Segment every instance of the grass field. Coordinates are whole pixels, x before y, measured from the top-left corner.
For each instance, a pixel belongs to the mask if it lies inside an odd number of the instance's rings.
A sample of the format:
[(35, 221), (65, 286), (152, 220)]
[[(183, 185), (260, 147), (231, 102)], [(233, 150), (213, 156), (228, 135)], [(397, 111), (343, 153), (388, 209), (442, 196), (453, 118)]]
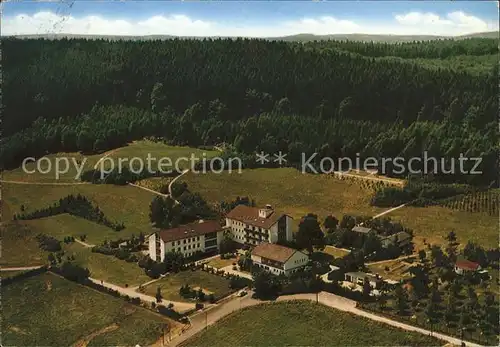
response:
[(122, 234), (102, 225), (92, 222), (82, 218), (67, 214), (62, 214), (38, 219), (22, 221), (27, 225), (35, 232), (50, 235), (62, 241), (67, 236), (73, 236), (79, 240), (80, 235), (86, 235), (86, 242), (92, 244), (101, 244), (105, 239), (110, 240), (119, 238)]
[(230, 292), (229, 284), (229, 280), (222, 277), (199, 270), (194, 271), (188, 270), (177, 273), (168, 275), (164, 278), (145, 287), (145, 293), (150, 295), (155, 296), (158, 287), (160, 287), (163, 298), (167, 300), (178, 301), (188, 301), (179, 295), (179, 291), (180, 287), (186, 284), (189, 284), (191, 288), (200, 287), (204, 289), (204, 291), (213, 293), (215, 297), (224, 295)]
[(2, 217), (4, 221), (11, 219), (13, 214), (20, 213), (21, 205), (24, 205), (26, 211), (29, 212), (41, 208), (47, 207), (65, 196), (72, 194), (82, 194), (88, 198), (103, 211), (107, 218), (117, 222), (123, 222), (125, 225), (125, 229), (117, 233), (117, 237), (127, 238), (132, 234), (138, 235), (141, 231), (146, 234), (151, 230), (149, 218), (149, 206), (155, 194), (130, 186), (101, 185), (85, 184), (87, 185), (64, 186), (51, 186), (29, 185), (12, 184), (4, 183), (2, 186)]
[[(155, 170), (158, 169), (158, 162), (160, 158), (169, 158), (172, 163), (172, 167), (166, 166), (166, 170), (170, 169), (173, 170), (178, 169), (181, 171), (191, 167), (190, 160), (192, 155), (199, 160), (203, 158), (209, 158), (214, 156), (219, 152), (211, 150), (204, 150), (190, 147), (172, 146), (159, 142), (155, 142), (144, 140), (140, 141), (135, 141), (127, 146), (120, 148), (111, 154), (107, 159), (103, 160), (102, 164), (106, 167), (112, 160), (117, 165), (121, 157), (127, 168), (129, 164), (123, 160), (127, 157), (129, 161), (133, 158), (140, 158), (146, 162), (149, 153), (151, 160), (151, 168)], [(170, 164), (167, 159), (162, 162)]]
[(212, 259), (208, 262), (208, 265), (219, 269), (224, 267), (232, 265), (233, 263), (237, 263), (238, 261), (238, 257), (236, 257), (228, 259), (222, 259), (219, 257)]
[(2, 321), (3, 327), (2, 336), (3, 344), (13, 346), (69, 346), (89, 337), (93, 333), (107, 327), (115, 330), (95, 337), (95, 341), (90, 340), (92, 345), (127, 345), (132, 346), (137, 344), (146, 345), (155, 342), (161, 335), (166, 324), (170, 324), (175, 328), (177, 323), (149, 311), (127, 303), (121, 299), (99, 292), (64, 279), (50, 273), (46, 273), (22, 281), (16, 282), (2, 288)]
[(43, 251), (39, 248), (37, 240), (35, 239), (36, 233), (21, 222), (11, 221), (13, 222), (3, 223), (0, 227), (0, 232), (2, 236), (1, 243), (2, 241), (1, 250), (0, 265), (4, 267), (16, 267), (42, 265), (47, 262), (48, 253)]
[(150, 280), (151, 280), (136, 263), (130, 263), (112, 256), (91, 252), (91, 250), (77, 243), (71, 243), (73, 244), (64, 245), (64, 248), (66, 255), (74, 255), (77, 263), (89, 269), (92, 278), (102, 280), (121, 286), (129, 285), (130, 286), (137, 286)]
[(2, 271), (0, 268), (0, 278), (3, 279), (13, 277), (21, 274), (25, 272), (26, 271), (19, 270), (21, 271)]
[(437, 206), (432, 206), (423, 208), (417, 207), (405, 207), (392, 212), (386, 215), (395, 221), (399, 221), (405, 226), (414, 230), (414, 242), (417, 249), (423, 248), (423, 239), (425, 238), (427, 243), (438, 244), (446, 244), (445, 236), (451, 231), (455, 231), (459, 242), (464, 246), (469, 240), (477, 243), (487, 248), (497, 247), (499, 242), (498, 233), (498, 217), (490, 216), (484, 213), (472, 213), (463, 211), (459, 211)]
[(337, 258), (341, 258), (350, 253), (349, 251), (332, 246), (326, 246), (323, 252), (333, 256), (333, 257)]
[(184, 346), (349, 346), (438, 346), (443, 344), (428, 336), (416, 333), (403, 331), (383, 324), (378, 323), (321, 305), (309, 302), (298, 301), (265, 304), (246, 308), (227, 317), (186, 342)]
[[(110, 168), (111, 166), (118, 167), (120, 158), (123, 166), (129, 167), (129, 161), (133, 158), (141, 158), (145, 163), (145, 169), (147, 165), (146, 159), (149, 152), (151, 159), (151, 169), (158, 170), (158, 160), (163, 157), (169, 158), (172, 162), (172, 167), (165, 167), (165, 170), (169, 169), (176, 170), (175, 162), (178, 161), (178, 168), (182, 170), (190, 167), (189, 161), (185, 160), (177, 160), (180, 158), (190, 158), (192, 154), (197, 158), (209, 158), (214, 156), (219, 152), (187, 147), (172, 146), (157, 142), (144, 140), (133, 142), (126, 146), (117, 148), (104, 153), (87, 156), (80, 153), (64, 153), (50, 154), (45, 157), (49, 160), (44, 160), (37, 162), (30, 162), (26, 164), (26, 173), (21, 167), (3, 172), (3, 180), (30, 182), (79, 182), (78, 171), (75, 165), (84, 167), (82, 172), (93, 169), (95, 165), (99, 162), (98, 168)], [(55, 170), (58, 160), (60, 170), (64, 170), (66, 165), (61, 158), (68, 158), (68, 173), (61, 173), (59, 179), (56, 179)], [(98, 161), (107, 154), (110, 155), (101, 161)], [(36, 171), (33, 173), (27, 173), (32, 171)], [(41, 173), (45, 171), (49, 171), (46, 173)]]
[(187, 174), (180, 179), (188, 184), (189, 190), (201, 193), (205, 198), (212, 202), (228, 201), (234, 199), (238, 196), (248, 196), (256, 201), (258, 207), (269, 203), (277, 210), (286, 212), (292, 216), (297, 224), (299, 219), (308, 213), (315, 213), (323, 220), (326, 216), (331, 214), (341, 219), (343, 214), (365, 215), (371, 216), (381, 212), (386, 209), (370, 206), (369, 201), (372, 194), (370, 190), (362, 188), (359, 184), (345, 180), (339, 180), (330, 175), (314, 175), (304, 174), (292, 168), (281, 168), (277, 169), (254, 169), (244, 170), (240, 175), (236, 172), (231, 173), (213, 174), (209, 173), (196, 175), (191, 173)]

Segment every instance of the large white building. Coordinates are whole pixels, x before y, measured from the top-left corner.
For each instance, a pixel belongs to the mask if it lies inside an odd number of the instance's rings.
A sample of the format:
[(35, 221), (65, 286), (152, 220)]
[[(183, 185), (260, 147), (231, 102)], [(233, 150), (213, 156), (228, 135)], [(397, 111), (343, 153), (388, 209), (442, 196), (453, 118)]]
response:
[(245, 244), (253, 246), (262, 243), (276, 243), (279, 241), (292, 241), (292, 231), (291, 226), (292, 218), (285, 214), (277, 213), (269, 204), (264, 208), (251, 207), (244, 205), (238, 205), (226, 215), (226, 228), (230, 230), (233, 237), (233, 240), (241, 244)]
[(263, 243), (256, 246), (251, 253), (251, 258), (253, 262), (253, 266), (257, 267), (276, 275), (282, 274), (288, 276), (306, 266), (309, 260), (306, 254), (297, 250), (276, 244), (267, 243)]
[(172, 251), (181, 252), (185, 257), (189, 257), (198, 252), (209, 253), (216, 253), (223, 238), (224, 228), (216, 221), (204, 221), (200, 220), (199, 222), (184, 225), (174, 228), (158, 231), (149, 236), (148, 241), (149, 245), (149, 255), (152, 260), (159, 261), (163, 261), (166, 253)]

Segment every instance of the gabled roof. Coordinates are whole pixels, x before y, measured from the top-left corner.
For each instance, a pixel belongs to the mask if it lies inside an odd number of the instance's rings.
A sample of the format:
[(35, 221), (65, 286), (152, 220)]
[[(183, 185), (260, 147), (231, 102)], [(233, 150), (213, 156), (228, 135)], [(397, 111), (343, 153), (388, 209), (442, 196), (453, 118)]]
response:
[(188, 224), (179, 226), (175, 228), (168, 229), (159, 231), (159, 235), (163, 242), (170, 242), (192, 237), (199, 236), (210, 233), (219, 231), (223, 229), (221, 225), (217, 221), (211, 220), (207, 220)]
[(478, 263), (467, 260), (459, 260), (461, 261), (457, 261), (455, 265), (456, 265), (457, 268), (468, 270), (477, 270), (480, 266)]
[(261, 243), (253, 249), (251, 254), (255, 256), (259, 256), (271, 260), (281, 263), (285, 263), (289, 259), (297, 252), (301, 252), (294, 249), (279, 245), (270, 243)]
[(363, 233), (365, 234), (370, 232), (373, 230), (370, 228), (368, 228), (360, 226), (356, 226), (351, 230), (354, 232)]
[(238, 205), (226, 215), (227, 218), (242, 222), (250, 225), (263, 228), (268, 229), (276, 223), (282, 217), (286, 215), (278, 212), (274, 211), (266, 218), (259, 217), (259, 212), (260, 208), (256, 207), (251, 207), (244, 205)]

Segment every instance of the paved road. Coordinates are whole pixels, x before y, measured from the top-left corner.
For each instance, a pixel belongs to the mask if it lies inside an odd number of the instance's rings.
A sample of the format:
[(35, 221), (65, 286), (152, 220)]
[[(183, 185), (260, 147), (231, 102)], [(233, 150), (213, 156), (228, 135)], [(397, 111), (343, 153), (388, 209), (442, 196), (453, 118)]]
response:
[[(106, 287), (111, 289), (116, 290), (123, 295), (127, 295), (132, 298), (137, 297), (146, 302), (156, 302), (156, 298), (152, 296), (141, 293), (136, 292), (133, 288), (126, 288), (118, 286), (117, 285), (89, 277), (90, 280), (95, 283), (100, 284)], [(173, 309), (178, 312), (181, 313), (191, 310), (195, 308), (195, 303), (175, 302), (177, 301), (162, 300), (161, 304), (168, 307), (169, 303), (175, 304), (174, 305)]]
[[(184, 175), (189, 172), (189, 169), (185, 169), (181, 174), (177, 176), (169, 183), (168, 188), (169, 193), (172, 198), (173, 198), (172, 191), (172, 187), (175, 181), (177, 180)], [(175, 201), (176, 203), (180, 203), (176, 200)]]
[(20, 267), (16, 267), (0, 268), (1, 271), (17, 271), (32, 270), (37, 269), (43, 267), (43, 265), (37, 265), (39, 266), (34, 266)]
[[(171, 346), (177, 346), (205, 328), (213, 324), (222, 318), (235, 311), (243, 308), (260, 304), (266, 302), (250, 298), (253, 291), (248, 291), (248, 295), (244, 297), (234, 297), (223, 303), (196, 314), (191, 317), (191, 327), (183, 334), (175, 337), (166, 345)], [(356, 308), (356, 302), (352, 300), (326, 292), (321, 292), (317, 294), (299, 294), (279, 297), (276, 301), (305, 300), (316, 301), (327, 306), (390, 325), (404, 330), (417, 332), (427, 335), (432, 334), (428, 330), (406, 324), (373, 314)], [(431, 335), (439, 339), (455, 345), (460, 345), (462, 340), (435, 332)], [(466, 342), (466, 346), (471, 347), (481, 347), (481, 345)]]

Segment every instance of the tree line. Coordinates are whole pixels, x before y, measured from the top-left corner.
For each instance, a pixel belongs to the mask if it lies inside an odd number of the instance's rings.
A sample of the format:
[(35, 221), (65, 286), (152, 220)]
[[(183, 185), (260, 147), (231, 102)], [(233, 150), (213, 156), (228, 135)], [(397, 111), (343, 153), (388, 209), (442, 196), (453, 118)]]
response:
[(14, 220), (28, 220), (41, 218), (66, 213), (89, 220), (96, 223), (101, 224), (116, 231), (122, 231), (125, 227), (123, 223), (110, 221), (99, 208), (98, 206), (94, 206), (88, 198), (80, 194), (76, 195), (76, 196), (72, 194), (60, 199), (52, 205), (48, 207), (32, 211), (33, 212), (24, 212), (14, 215)]

